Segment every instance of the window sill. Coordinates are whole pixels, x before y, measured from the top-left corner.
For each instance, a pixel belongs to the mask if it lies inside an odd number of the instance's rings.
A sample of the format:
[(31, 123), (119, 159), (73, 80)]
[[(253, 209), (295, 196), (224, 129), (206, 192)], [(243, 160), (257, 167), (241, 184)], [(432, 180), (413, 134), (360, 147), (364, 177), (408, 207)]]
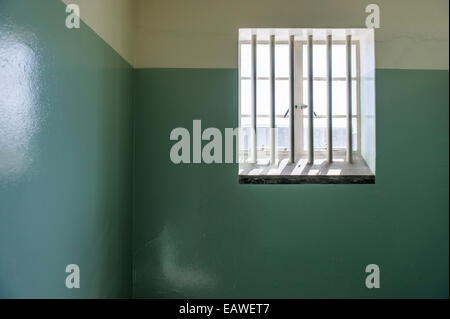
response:
[(353, 162), (350, 164), (345, 162), (345, 158), (341, 156), (335, 156), (332, 163), (328, 163), (324, 157), (315, 156), (314, 164), (310, 165), (306, 157), (298, 157), (295, 164), (289, 162), (287, 158), (279, 160), (276, 164), (270, 165), (268, 162), (264, 164), (262, 162), (257, 164), (245, 163), (241, 164), (239, 168), (239, 183), (242, 184), (375, 184), (375, 176), (359, 153), (353, 152)]
[(301, 175), (239, 175), (239, 184), (375, 184), (375, 176), (373, 175)]

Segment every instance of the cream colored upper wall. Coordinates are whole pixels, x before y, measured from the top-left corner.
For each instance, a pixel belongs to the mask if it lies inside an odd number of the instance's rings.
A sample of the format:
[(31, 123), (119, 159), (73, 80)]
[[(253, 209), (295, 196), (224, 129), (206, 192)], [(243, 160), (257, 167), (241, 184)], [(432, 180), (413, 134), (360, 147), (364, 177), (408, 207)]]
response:
[(381, 11), (381, 28), (376, 30), (376, 68), (428, 69), (448, 69), (449, 51), (448, 11), (449, 5), (448, 0), (371, 0), (367, 1), (353, 0), (136, 0), (136, 67), (237, 67), (237, 51), (238, 28), (245, 27), (365, 27), (365, 6), (370, 3), (379, 4)]
[(135, 0), (61, 0), (67, 4), (71, 3), (79, 5), (80, 9), (80, 18), (115, 50), (130, 64), (133, 66), (135, 65), (135, 43), (134, 8)]

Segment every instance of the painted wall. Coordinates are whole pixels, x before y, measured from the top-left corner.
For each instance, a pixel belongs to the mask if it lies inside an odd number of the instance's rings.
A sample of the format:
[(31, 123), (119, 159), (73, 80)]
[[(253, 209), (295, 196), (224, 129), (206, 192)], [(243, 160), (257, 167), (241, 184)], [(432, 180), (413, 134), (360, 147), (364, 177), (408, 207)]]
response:
[[(170, 131), (178, 126), (192, 130), (192, 119), (201, 119), (203, 127), (238, 127), (237, 37), (239, 27), (362, 27), (366, 17), (365, 6), (374, 1), (237, 1), (175, 0), (167, 1), (137, 0), (137, 75), (135, 139), (134, 297), (279, 298), (322, 298), (333, 297), (384, 298), (433, 297), (448, 298), (448, 239), (448, 141), (448, 1), (376, 1), (381, 7), (381, 29), (376, 30), (376, 76), (377, 148), (377, 180), (375, 185), (238, 185), (238, 165), (174, 165), (168, 155), (173, 144), (169, 139)], [(376, 262), (381, 268), (381, 290), (370, 290), (365, 287), (365, 265)]]
[[(0, 298), (68, 298), (131, 297), (131, 201), (132, 113), (133, 69), (84, 23), (78, 31), (65, 28), (65, 6), (58, 0), (0, 0)], [(65, 286), (65, 266), (73, 262), (81, 267), (81, 288), (69, 290)]]
[[(142, 68), (135, 71), (112, 48), (131, 61), (125, 50), (133, 50), (129, 43), (122, 52), (119, 44), (108, 40), (110, 46), (84, 24), (80, 30), (66, 30), (64, 6), (60, 0), (0, 0), (0, 289), (0, 297), (169, 297), (342, 297), (448, 297), (448, 208), (448, 101), (448, 1), (378, 1), (382, 9), (382, 29), (376, 31), (377, 181), (375, 185), (238, 185), (237, 165), (175, 165), (170, 162), (170, 130), (179, 126), (190, 128), (194, 119), (201, 119), (204, 127), (237, 127), (237, 28), (250, 26), (299, 27), (355, 27), (364, 25), (365, 1), (257, 1), (178, 1), (136, 0), (136, 65)], [(107, 18), (96, 27), (95, 20), (109, 8), (91, 2), (85, 20), (106, 40), (109, 30), (100, 31), (115, 19)], [(370, 263), (380, 264), (382, 290), (369, 290), (364, 287), (364, 266)], [(81, 265), (81, 290), (66, 290), (64, 267), (70, 262)], [(132, 116), (136, 112), (134, 154), (132, 148)], [(132, 193), (134, 193), (134, 223), (131, 219)], [(134, 183), (130, 182), (133, 155)]]
[[(169, 151), (174, 142), (169, 141), (170, 131), (176, 127), (186, 127), (192, 132), (192, 119), (201, 119), (203, 127), (237, 127), (237, 69), (139, 69), (137, 73), (136, 138), (135, 179), (134, 296), (157, 298), (249, 298), (391, 298), (448, 297), (449, 238), (448, 233), (448, 159), (448, 103), (448, 71), (393, 70), (381, 69), (376, 70), (377, 88), (377, 180), (375, 185), (239, 185), (237, 164), (211, 165), (204, 164), (176, 165), (170, 162)], [(381, 268), (381, 290), (365, 289), (365, 265), (376, 262)]]
[(77, 4), (80, 9), (80, 16), (83, 21), (117, 52), (130, 64), (134, 66), (135, 50), (135, 25), (134, 21), (135, 13), (135, 0), (61, 0), (66, 4)]
[(366, 6), (371, 3), (379, 4), (381, 12), (381, 28), (376, 30), (376, 68), (427, 69), (448, 69), (449, 25), (449, 2), (445, 0), (362, 0), (277, 0), (230, 0), (226, 1), (212, 0), (136, 0), (136, 67), (141, 68), (165, 67), (170, 68), (237, 68), (238, 40), (238, 28), (256, 27), (295, 28), (336, 28), (365, 27)]

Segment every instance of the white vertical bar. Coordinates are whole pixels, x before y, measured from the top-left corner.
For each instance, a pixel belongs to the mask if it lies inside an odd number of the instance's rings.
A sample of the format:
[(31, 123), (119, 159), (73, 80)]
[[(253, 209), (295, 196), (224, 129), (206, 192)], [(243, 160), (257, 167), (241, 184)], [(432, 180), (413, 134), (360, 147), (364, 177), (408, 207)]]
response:
[(289, 79), (290, 85), (290, 91), (289, 116), (290, 122), (289, 120), (290, 136), (290, 147), (289, 154), (290, 162), (293, 163), (295, 162), (295, 122), (294, 109), (295, 109), (294, 105), (295, 101), (295, 84), (294, 80), (295, 74), (295, 57), (294, 59), (295, 40), (293, 35), (291, 35), (289, 43), (290, 47), (290, 75)]
[(270, 88), (271, 99), (270, 118), (270, 142), (271, 154), (270, 163), (273, 164), (275, 163), (275, 154), (276, 150), (275, 145), (275, 36), (271, 34), (270, 41), (270, 79), (271, 83)]
[(238, 103), (239, 107), (239, 113), (238, 122), (239, 132), (237, 140), (238, 158), (238, 162), (240, 165), (243, 161), (245, 157), (245, 155), (241, 157), (241, 137), (243, 136), (242, 121), (242, 110), (241, 112), (242, 106), (241, 96), (242, 94), (241, 89), (242, 89), (241, 68), (241, 62), (242, 46), (241, 41), (238, 41), (238, 72), (238, 85), (239, 99)]
[[(303, 61), (303, 55), (307, 56), (303, 51), (303, 45), (302, 41), (296, 41), (296, 47), (295, 51), (296, 53), (295, 57), (295, 61), (301, 61), (295, 64), (295, 70), (296, 68), (295, 78), (298, 80), (295, 82), (296, 94), (296, 104), (298, 105), (307, 104), (303, 103), (304, 99), (303, 94)], [(295, 136), (299, 137), (295, 141), (295, 149), (297, 154), (302, 152), (304, 149), (304, 137), (303, 139), (304, 131), (304, 119), (303, 117), (304, 111), (301, 107), (300, 109), (296, 109), (296, 117)]]
[(313, 95), (314, 90), (313, 87), (313, 36), (309, 34), (308, 39), (308, 80), (309, 100), (308, 104), (309, 112), (309, 153), (308, 164), (314, 164), (314, 137), (313, 133), (314, 129), (313, 124), (314, 126), (314, 117), (313, 119), (314, 114)]
[[(357, 143), (357, 150), (361, 151), (361, 115), (360, 117), (361, 111), (361, 88), (360, 67), (360, 47), (359, 40), (356, 44), (356, 97), (356, 104), (357, 114), (352, 114), (352, 116), (357, 115), (358, 115), (356, 121), (357, 119), (357, 134), (358, 138)], [(356, 143), (354, 142), (356, 141), (352, 140), (352, 144)], [(352, 101), (352, 103), (355, 103), (355, 101)], [(353, 126), (353, 121), (352, 124)]]
[(256, 164), (257, 160), (257, 138), (256, 134), (257, 128), (257, 64), (257, 39), (256, 35), (252, 35), (252, 44), (251, 42), (252, 48), (252, 107), (251, 138), (252, 142), (251, 149), (251, 162)]
[(333, 160), (333, 156), (332, 133), (332, 36), (328, 34), (327, 39), (327, 105), (327, 142), (328, 148), (327, 153), (328, 157), (328, 161), (330, 164)]
[(346, 66), (347, 66), (346, 70), (347, 98), (347, 138), (346, 161), (351, 164), (352, 161), (352, 80), (351, 63), (352, 59), (351, 52), (351, 44), (352, 36), (347, 34), (346, 39), (346, 44), (347, 62)]

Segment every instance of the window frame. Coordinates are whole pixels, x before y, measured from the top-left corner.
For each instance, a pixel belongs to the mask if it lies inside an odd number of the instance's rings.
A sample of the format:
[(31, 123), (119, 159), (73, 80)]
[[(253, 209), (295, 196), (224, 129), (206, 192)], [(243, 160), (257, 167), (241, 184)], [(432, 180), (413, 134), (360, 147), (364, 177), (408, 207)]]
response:
[[(356, 118), (357, 126), (357, 147), (354, 153), (361, 154), (361, 97), (360, 90), (361, 84), (360, 61), (360, 40), (351, 40), (352, 45), (355, 45), (356, 59), (356, 74), (352, 78), (352, 82), (356, 79), (356, 115), (352, 115), (352, 119)], [(303, 138), (303, 119), (309, 117), (304, 114), (303, 110), (297, 110), (295, 114), (295, 136), (301, 136), (295, 140), (295, 156), (302, 156), (307, 155), (307, 150), (304, 149)], [(241, 128), (241, 118), (246, 117), (250, 118), (252, 115), (242, 115), (241, 110), (241, 84), (242, 80), (251, 80), (251, 76), (241, 76), (241, 48), (243, 44), (252, 44), (251, 40), (240, 40), (238, 44), (238, 120), (239, 128)], [(308, 80), (308, 77), (304, 77), (302, 71), (303, 63), (295, 63), (295, 78), (301, 78), (301, 81), (295, 81), (295, 104), (299, 105), (303, 103), (303, 81)], [(295, 40), (294, 47), (295, 61), (303, 61), (303, 46), (308, 42), (305, 40)], [(337, 155), (341, 155), (345, 154), (345, 148), (341, 148), (333, 147), (333, 154)], [(326, 149), (315, 148), (314, 153), (321, 156), (326, 154)], [(289, 45), (289, 41), (283, 40), (275, 40), (275, 45)], [(345, 45), (345, 40), (332, 40), (332, 45)], [(270, 44), (270, 40), (257, 40), (256, 45), (262, 44), (265, 45)], [(314, 40), (313, 45), (323, 45), (327, 42), (323, 40)], [(346, 81), (346, 77), (332, 77), (332, 81)], [(277, 149), (277, 152), (283, 156), (288, 154), (288, 150)], [(326, 81), (327, 77), (314, 77), (313, 81)], [(343, 118), (347, 118), (347, 115), (333, 115), (332, 119)], [(275, 77), (275, 81), (280, 80), (289, 80), (289, 76), (285, 77)], [(270, 80), (270, 77), (259, 77), (258, 75), (257, 80)], [(248, 155), (248, 150), (241, 150), (239, 146), (239, 151), (244, 153), (244, 156)], [(313, 118), (327, 118), (327, 115), (318, 115)], [(267, 149), (258, 148), (257, 151), (260, 152), (267, 151)], [(257, 117), (269, 117), (269, 115), (260, 115)], [(275, 115), (275, 118), (284, 118), (280, 115)]]

